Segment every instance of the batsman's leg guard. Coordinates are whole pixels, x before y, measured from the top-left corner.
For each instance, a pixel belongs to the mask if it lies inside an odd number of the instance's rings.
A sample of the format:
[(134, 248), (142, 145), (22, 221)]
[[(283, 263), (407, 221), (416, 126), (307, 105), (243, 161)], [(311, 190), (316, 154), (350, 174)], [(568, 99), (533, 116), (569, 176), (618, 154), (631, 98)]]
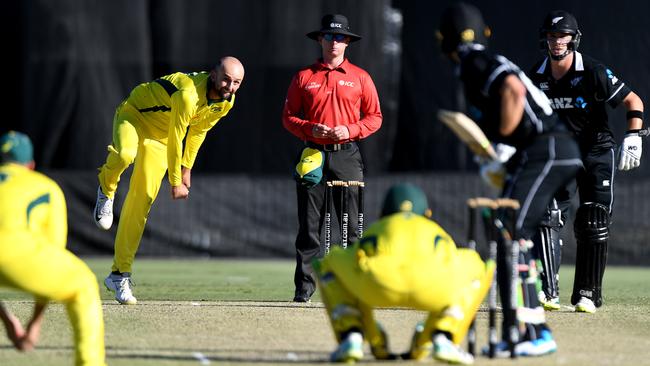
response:
[(360, 332), (364, 329), (364, 315), (361, 309), (358, 299), (348, 291), (345, 288), (330, 269), (328, 264), (329, 256), (322, 260), (314, 260), (312, 264), (316, 274), (318, 287), (335, 335), (337, 342), (341, 342), (346, 334), (352, 330), (356, 330)]
[(542, 289), (546, 299), (554, 299), (559, 297), (559, 269), (561, 261), (561, 247), (560, 230), (563, 225), (561, 217), (561, 211), (558, 209), (549, 209), (547, 219), (541, 223), (538, 234), (535, 239), (535, 253), (541, 264), (541, 275)]
[(574, 229), (577, 246), (575, 274), (573, 292), (570, 300), (573, 305), (577, 304), (581, 297), (587, 297), (599, 308), (602, 304), (602, 281), (606, 265), (607, 253), (607, 244), (609, 236), (610, 214), (606, 206), (598, 203), (589, 202), (579, 206), (574, 223)]

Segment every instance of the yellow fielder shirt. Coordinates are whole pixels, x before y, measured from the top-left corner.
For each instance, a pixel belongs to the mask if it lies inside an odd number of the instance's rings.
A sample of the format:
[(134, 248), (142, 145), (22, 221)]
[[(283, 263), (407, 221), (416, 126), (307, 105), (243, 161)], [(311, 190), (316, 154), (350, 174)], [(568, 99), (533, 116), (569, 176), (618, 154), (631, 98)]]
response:
[(9, 163), (0, 165), (0, 241), (9, 235), (17, 233), (29, 233), (35, 238), (56, 246), (63, 249), (67, 241), (67, 211), (63, 193), (57, 184), (51, 179), (40, 173), (18, 164)]
[[(169, 181), (172, 186), (177, 186), (181, 184), (181, 165), (188, 168), (192, 168), (199, 149), (205, 138), (206, 134), (220, 119), (226, 115), (233, 106), (235, 101), (234, 93), (229, 100), (208, 100), (207, 95), (208, 91), (212, 84), (208, 72), (186, 73), (179, 72), (164, 76), (153, 81), (141, 84), (134, 89), (128, 98), (127, 102), (141, 113), (142, 117), (143, 128), (155, 139), (167, 144), (168, 171)], [(183, 141), (186, 137), (185, 148), (182, 153)]]

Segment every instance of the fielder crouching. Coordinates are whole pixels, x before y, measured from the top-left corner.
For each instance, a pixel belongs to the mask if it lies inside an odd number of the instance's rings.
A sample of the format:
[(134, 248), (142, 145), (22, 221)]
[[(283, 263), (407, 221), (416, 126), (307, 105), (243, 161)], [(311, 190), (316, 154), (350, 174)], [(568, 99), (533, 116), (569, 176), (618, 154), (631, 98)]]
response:
[(386, 335), (373, 317), (373, 307), (407, 307), (430, 312), (426, 321), (417, 325), (409, 352), (403, 358), (422, 360), (430, 357), (451, 363), (472, 364), (474, 357), (459, 347), (492, 281), (495, 266), (493, 262), (484, 263), (475, 251), (467, 249), (457, 249), (453, 240), (439, 225), (425, 217), (430, 212), (425, 194), (414, 185), (402, 184), (391, 187), (384, 202), (380, 220), (368, 228), (361, 240), (345, 250), (336, 247), (324, 259), (314, 261), (320, 291), (339, 346), (331, 355), (332, 362), (352, 362), (363, 359), (363, 340), (369, 342), (373, 355), (378, 359), (395, 358), (388, 352)]

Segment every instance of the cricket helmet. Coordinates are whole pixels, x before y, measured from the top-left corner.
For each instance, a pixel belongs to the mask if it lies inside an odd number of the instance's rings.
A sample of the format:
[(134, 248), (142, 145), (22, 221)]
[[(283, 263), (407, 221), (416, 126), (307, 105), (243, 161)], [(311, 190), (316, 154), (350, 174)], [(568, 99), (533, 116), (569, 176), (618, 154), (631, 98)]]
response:
[[(539, 30), (539, 43), (541, 51), (546, 54), (548, 53), (550, 57), (556, 60), (564, 59), (571, 51), (576, 51), (579, 45), (582, 33), (580, 32), (576, 18), (569, 12), (562, 10), (553, 10), (545, 18), (542, 25)], [(567, 50), (564, 54), (556, 56), (551, 54), (548, 43), (547, 38), (548, 33), (560, 33), (569, 34), (573, 37), (567, 46)]]
[(381, 216), (385, 216), (400, 212), (411, 212), (419, 215), (430, 216), (430, 212), (426, 195), (422, 190), (414, 185), (406, 183), (403, 183), (392, 186), (388, 191), (384, 199)]
[(475, 6), (461, 2), (453, 5), (444, 10), (441, 17), (439, 28), (436, 33), (441, 49), (444, 54), (450, 54), (456, 51), (460, 45), (473, 43), (486, 46), (491, 33), (490, 28), (486, 26), (481, 13)]
[(25, 164), (33, 161), (33, 146), (29, 137), (22, 133), (14, 131), (9, 131), (0, 137), (0, 163), (14, 162), (20, 164)]

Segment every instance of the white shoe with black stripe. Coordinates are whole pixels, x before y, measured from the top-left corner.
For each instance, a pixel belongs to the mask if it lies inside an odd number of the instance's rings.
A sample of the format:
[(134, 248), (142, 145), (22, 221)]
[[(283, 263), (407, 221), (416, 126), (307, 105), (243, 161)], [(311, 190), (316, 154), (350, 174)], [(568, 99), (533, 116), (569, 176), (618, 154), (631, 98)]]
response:
[(113, 199), (110, 198), (102, 192), (101, 185), (97, 191), (97, 197), (96, 204), (94, 210), (94, 219), (96, 224), (100, 229), (107, 230), (111, 228), (113, 220)]

